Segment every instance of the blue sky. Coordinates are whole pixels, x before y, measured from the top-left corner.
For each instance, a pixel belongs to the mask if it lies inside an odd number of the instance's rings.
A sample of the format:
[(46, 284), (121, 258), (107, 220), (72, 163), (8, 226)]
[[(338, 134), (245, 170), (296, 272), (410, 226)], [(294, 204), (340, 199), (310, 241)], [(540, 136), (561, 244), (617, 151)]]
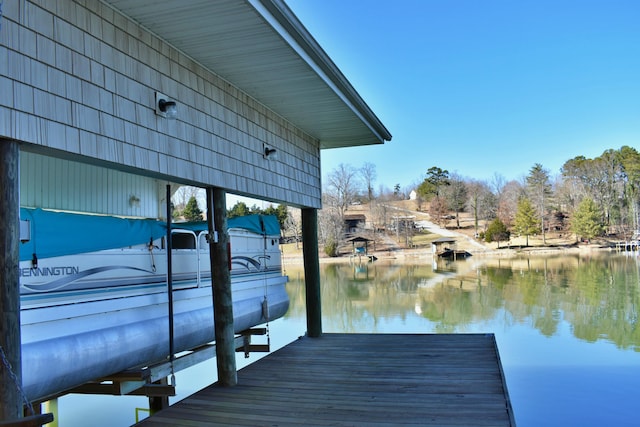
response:
[(627, 145), (640, 149), (640, 1), (634, 0), (481, 0), (286, 0), (289, 6), (392, 134), (392, 141), (382, 145), (322, 151), (323, 178), (341, 162), (358, 168), (365, 162), (375, 163), (378, 177), (375, 189), (381, 184), (389, 188), (399, 183), (403, 188), (423, 179), (428, 167), (437, 166), (465, 177), (490, 181), (496, 172), (509, 180), (524, 177), (535, 163), (540, 163), (555, 176), (565, 161), (579, 155), (594, 158), (607, 149)]

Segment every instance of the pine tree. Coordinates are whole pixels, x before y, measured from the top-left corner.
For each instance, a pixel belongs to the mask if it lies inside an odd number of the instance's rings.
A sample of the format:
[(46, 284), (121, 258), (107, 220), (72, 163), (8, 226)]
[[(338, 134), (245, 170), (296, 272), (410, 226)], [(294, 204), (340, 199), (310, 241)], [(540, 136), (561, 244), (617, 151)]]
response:
[(202, 212), (199, 207), (196, 199), (193, 195), (187, 203), (183, 212), (183, 215), (187, 221), (201, 221), (203, 220), (202, 216)]
[(227, 210), (227, 216), (229, 219), (238, 217), (243, 216), (250, 215), (251, 212), (245, 202), (239, 201), (229, 210)]
[(427, 175), (424, 181), (420, 185), (417, 190), (419, 194), (420, 194), (428, 200), (434, 197), (440, 197), (443, 187), (450, 185), (449, 176), (449, 172), (438, 167), (434, 166), (427, 171)]
[(485, 241), (490, 242), (497, 241), (500, 248), (500, 241), (505, 241), (509, 239), (510, 233), (505, 225), (499, 218), (495, 218), (489, 225), (485, 233)]
[(534, 204), (537, 211), (538, 218), (540, 222), (540, 229), (542, 233), (543, 242), (546, 246), (545, 223), (545, 216), (549, 199), (552, 194), (549, 175), (549, 171), (543, 168), (542, 164), (536, 163), (532, 168), (526, 178), (528, 193), (531, 200)]
[(600, 235), (601, 235), (604, 230), (603, 215), (599, 208), (591, 198), (585, 197), (580, 203), (577, 208), (571, 221), (571, 227), (577, 238), (591, 239)]
[(540, 232), (540, 221), (536, 213), (534, 208), (528, 198), (525, 197), (520, 199), (517, 210), (514, 222), (514, 230), (517, 234), (526, 236), (526, 247), (529, 243), (528, 240), (529, 236)]
[(280, 204), (276, 207), (270, 205), (261, 212), (266, 215), (273, 215), (277, 217), (281, 230), (285, 229), (285, 224), (288, 217), (288, 211), (287, 206), (283, 204)]

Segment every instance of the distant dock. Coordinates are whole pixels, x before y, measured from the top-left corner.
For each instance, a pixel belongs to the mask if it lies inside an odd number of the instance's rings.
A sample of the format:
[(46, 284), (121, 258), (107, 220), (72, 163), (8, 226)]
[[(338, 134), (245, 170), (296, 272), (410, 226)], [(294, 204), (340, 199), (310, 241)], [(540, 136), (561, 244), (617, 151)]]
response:
[(636, 239), (637, 240), (625, 241), (619, 241), (615, 243), (615, 250), (618, 252), (639, 252), (640, 250), (640, 240)]
[(141, 427), (164, 426), (297, 426), (301, 425), (368, 426), (437, 425), (516, 426), (495, 339), (494, 334), (325, 334), (319, 338), (302, 338), (238, 371), (238, 385), (233, 387), (210, 386), (137, 424)]

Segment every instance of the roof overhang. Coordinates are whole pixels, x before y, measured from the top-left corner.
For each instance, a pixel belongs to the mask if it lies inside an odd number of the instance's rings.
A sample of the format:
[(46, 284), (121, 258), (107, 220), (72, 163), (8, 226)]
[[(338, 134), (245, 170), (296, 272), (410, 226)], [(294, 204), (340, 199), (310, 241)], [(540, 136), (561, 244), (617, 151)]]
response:
[(152, 32), (202, 65), (249, 95), (313, 137), (320, 141), (320, 149), (376, 144), (391, 140), (390, 133), (328, 56), (282, 0), (192, 0), (159, 2), (152, 0), (102, 0), (107, 4)]

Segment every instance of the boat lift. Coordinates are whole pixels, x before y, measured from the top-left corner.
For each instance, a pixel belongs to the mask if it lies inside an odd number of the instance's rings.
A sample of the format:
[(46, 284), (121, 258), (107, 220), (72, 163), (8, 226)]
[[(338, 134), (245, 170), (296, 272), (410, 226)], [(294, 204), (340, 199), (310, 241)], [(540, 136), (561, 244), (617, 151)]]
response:
[[(175, 385), (166, 384), (166, 379), (174, 372), (179, 372), (216, 356), (216, 343), (210, 343), (175, 356), (171, 359), (147, 366), (129, 369), (85, 384), (70, 390), (66, 393), (117, 395), (131, 395), (146, 396), (151, 398), (175, 396)], [(237, 352), (244, 352), (246, 358), (251, 351), (256, 352), (270, 352), (270, 344), (251, 344), (251, 335), (266, 335), (266, 328), (253, 328), (242, 332), (236, 337), (234, 343)]]

